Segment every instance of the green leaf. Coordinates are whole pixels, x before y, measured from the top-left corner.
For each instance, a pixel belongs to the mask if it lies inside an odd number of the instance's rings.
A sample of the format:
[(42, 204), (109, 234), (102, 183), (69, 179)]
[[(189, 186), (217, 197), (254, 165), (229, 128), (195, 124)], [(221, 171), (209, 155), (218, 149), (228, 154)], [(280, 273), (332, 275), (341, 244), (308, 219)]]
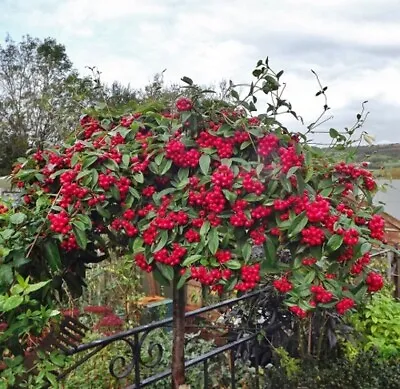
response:
[(138, 237), (137, 237), (133, 240), (132, 247), (132, 251), (135, 253), (139, 251), (139, 250), (142, 251), (143, 245), (144, 242), (142, 238)]
[(160, 271), (164, 278), (170, 281), (172, 281), (174, 276), (174, 268), (171, 266), (160, 263), (157, 262), (156, 265), (157, 267)]
[(248, 242), (246, 242), (242, 247), (242, 249), (241, 249), (243, 257), (246, 262), (250, 259), (252, 251), (252, 247), (250, 243)]
[(72, 223), (71, 224), (76, 226), (77, 228), (81, 230), (85, 230), (85, 226), (82, 222), (78, 221), (72, 221)]
[(302, 212), (294, 218), (288, 230), (289, 238), (295, 236), (301, 232), (307, 224), (308, 223), (308, 219), (305, 212)]
[(29, 285), (25, 291), (25, 294), (29, 294), (42, 288), (48, 284), (52, 280), (46, 280), (48, 281), (44, 281)]
[(142, 172), (139, 172), (135, 174), (134, 175), (133, 177), (137, 183), (144, 183), (144, 177)]
[(122, 163), (125, 168), (128, 168), (130, 164), (130, 156), (127, 154), (123, 154), (122, 159)]
[(99, 156), (91, 155), (84, 159), (82, 165), (83, 168), (87, 168), (92, 165), (97, 161), (98, 157)]
[(200, 235), (203, 236), (207, 234), (210, 229), (211, 226), (209, 221), (208, 220), (204, 222), (200, 230)]
[(206, 175), (208, 174), (209, 166), (210, 168), (211, 159), (209, 155), (205, 154), (203, 154), (200, 158), (199, 162), (200, 166), (200, 168), (203, 174)]
[[(170, 284), (169, 280), (163, 276), (163, 275), (159, 269), (155, 268), (152, 273), (154, 277), (155, 280), (162, 286), (169, 286)], [(157, 266), (162, 264), (157, 263)]]
[(306, 176), (305, 177), (305, 181), (304, 179), (305, 183), (306, 183), (310, 181), (314, 174), (314, 170), (313, 166), (309, 166), (307, 170)]
[(193, 86), (193, 80), (190, 78), (186, 76), (185, 76), (181, 78), (181, 80), (191, 86), (192, 84)]
[(118, 171), (119, 169), (119, 167), (117, 163), (112, 159), (108, 159), (103, 162), (103, 164), (104, 166), (112, 171)]
[(92, 169), (91, 172), (92, 176), (91, 183), (90, 183), (92, 188), (96, 186), (98, 182), (98, 177), (99, 177), (98, 173), (96, 169)]
[(181, 181), (186, 180), (188, 178), (189, 174), (189, 169), (187, 168), (181, 168), (180, 170), (179, 168), (178, 175), (178, 179)]
[(210, 251), (213, 255), (217, 252), (219, 245), (219, 238), (217, 230), (214, 228), (212, 228), (208, 234), (208, 247)]
[(156, 247), (155, 247), (153, 252), (156, 252), (160, 250), (164, 247), (168, 240), (168, 231), (164, 230), (162, 230), (160, 234), (160, 238), (158, 243)]
[(301, 167), (297, 166), (292, 166), (288, 171), (286, 175), (287, 178), (289, 178), (293, 175), (294, 175), (296, 171)]
[(363, 255), (370, 251), (371, 251), (372, 247), (371, 243), (365, 242), (361, 245), (360, 251), (361, 255)]
[(312, 283), (315, 278), (316, 274), (315, 270), (311, 270), (311, 272), (310, 270), (306, 276), (305, 276), (304, 280), (304, 284), (308, 285)]
[(96, 205), (96, 209), (98, 213), (102, 216), (106, 218), (109, 218), (111, 215), (109, 211), (104, 207), (98, 203)]
[(161, 153), (159, 154), (155, 157), (154, 161), (157, 166), (160, 166), (162, 162), (165, 155), (165, 153)]
[(333, 128), (330, 128), (329, 133), (330, 137), (333, 138), (337, 138), (339, 135), (338, 131)]
[(22, 304), (24, 299), (23, 296), (18, 295), (14, 295), (14, 296), (7, 297), (3, 304), (2, 309), (0, 309), (4, 312), (7, 312), (12, 310), (16, 308)]
[(236, 270), (240, 269), (242, 266), (242, 264), (237, 260), (231, 260), (225, 263), (225, 264), (229, 269)]
[(10, 222), (13, 224), (17, 225), (21, 224), (26, 220), (27, 216), (23, 213), (18, 212), (10, 216)]
[(177, 289), (181, 289), (189, 278), (190, 278), (191, 275), (190, 272), (186, 272), (183, 276), (181, 276), (177, 284)]
[(232, 203), (233, 202), (237, 199), (237, 194), (230, 191), (226, 189), (221, 190), (223, 191), (225, 197), (228, 201)]
[(274, 244), (272, 239), (268, 238), (264, 245), (266, 255), (266, 259), (270, 261), (271, 263), (275, 263), (276, 261), (276, 253), (277, 249)]
[[(59, 367), (64, 367), (65, 363), (65, 359), (64, 356), (55, 352), (52, 352), (50, 355), (50, 361), (55, 365)], [(55, 376), (54, 379), (55, 385), (57, 385), (57, 381)]]
[(190, 266), (192, 264), (202, 258), (203, 258), (203, 255), (197, 254), (193, 255), (192, 255), (186, 258), (181, 265), (181, 266), (186, 267)]
[(326, 197), (330, 196), (330, 195), (332, 192), (334, 188), (332, 187), (328, 187), (330, 188), (326, 188), (320, 192), (320, 194), (322, 197)]
[(331, 236), (327, 243), (327, 248), (332, 252), (338, 250), (341, 246), (343, 242), (343, 237), (340, 235), (335, 234)]
[(44, 252), (48, 263), (51, 270), (55, 272), (61, 268), (61, 259), (58, 246), (53, 240), (49, 240), (45, 243), (44, 248)]
[(71, 159), (71, 167), (74, 167), (79, 161), (79, 157), (80, 157), (78, 153), (74, 153), (74, 154)]
[(77, 214), (75, 218), (76, 219), (83, 223), (87, 230), (92, 228), (92, 223), (91, 219), (87, 215), (81, 214)]
[(87, 244), (88, 242), (86, 234), (87, 233), (83, 230), (78, 229), (77, 227), (73, 225), (72, 227), (77, 243), (82, 249), (86, 249)]
[(232, 89), (230, 93), (232, 97), (236, 99), (236, 100), (240, 100), (238, 99), (240, 98), (238, 92), (236, 90)]
[(110, 190), (112, 195), (115, 200), (120, 201), (120, 193), (118, 188), (114, 185), (110, 188)]
[(172, 165), (172, 160), (167, 160), (167, 161), (160, 174), (161, 175), (163, 175), (167, 173), (170, 169)]
[(12, 267), (10, 264), (4, 264), (0, 265), (0, 284), (10, 285), (13, 282), (14, 278)]

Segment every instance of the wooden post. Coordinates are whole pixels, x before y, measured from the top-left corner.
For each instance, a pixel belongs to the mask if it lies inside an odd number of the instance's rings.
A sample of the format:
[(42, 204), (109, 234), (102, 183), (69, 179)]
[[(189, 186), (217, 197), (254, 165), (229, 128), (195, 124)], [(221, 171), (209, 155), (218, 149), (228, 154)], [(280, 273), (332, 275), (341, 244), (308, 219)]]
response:
[(178, 289), (177, 286), (179, 279), (179, 274), (176, 270), (173, 281), (173, 337), (172, 360), (172, 389), (184, 388), (185, 382), (184, 352), (185, 332), (185, 287)]
[(391, 281), (392, 283), (392, 268), (394, 256), (394, 254), (392, 251), (388, 251), (387, 254), (387, 277), (390, 283)]
[(396, 266), (395, 269), (395, 278), (396, 282), (395, 284), (396, 288), (395, 290), (395, 294), (397, 298), (400, 298), (400, 256), (396, 254), (395, 259)]

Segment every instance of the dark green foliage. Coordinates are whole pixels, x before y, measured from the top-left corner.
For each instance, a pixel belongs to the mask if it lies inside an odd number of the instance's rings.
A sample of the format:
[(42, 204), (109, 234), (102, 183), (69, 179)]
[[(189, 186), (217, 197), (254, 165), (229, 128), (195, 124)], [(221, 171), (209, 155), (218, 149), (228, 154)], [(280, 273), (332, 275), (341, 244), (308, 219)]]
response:
[(300, 388), (309, 389), (398, 389), (400, 384), (400, 360), (395, 358), (381, 360), (375, 353), (360, 353), (354, 360), (342, 359), (331, 360), (319, 365), (314, 362), (303, 362), (300, 371), (289, 379), (285, 368), (281, 366), (277, 368), (274, 367), (269, 370), (266, 382), (265, 389), (296, 389)]

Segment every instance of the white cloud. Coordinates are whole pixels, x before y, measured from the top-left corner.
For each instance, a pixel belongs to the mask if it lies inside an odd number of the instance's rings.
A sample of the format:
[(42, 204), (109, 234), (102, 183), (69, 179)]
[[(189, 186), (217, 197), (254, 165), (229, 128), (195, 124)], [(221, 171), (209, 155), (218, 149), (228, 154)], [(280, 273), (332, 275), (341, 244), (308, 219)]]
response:
[(367, 2), (360, 0), (326, 0), (319, 2), (315, 0), (282, 0), (278, 2), (262, 0), (189, 0), (185, 1), (171, 0), (62, 0), (31, 0), (29, 9), (23, 0), (7, 0), (0, 7), (0, 24), (11, 33), (20, 33), (22, 25), (31, 35), (53, 36), (66, 45), (69, 55), (78, 68), (83, 70), (86, 65), (96, 65), (102, 72), (103, 78), (108, 81), (118, 80), (136, 86), (142, 86), (150, 80), (153, 74), (167, 68), (166, 79), (177, 82), (182, 75), (187, 75), (204, 84), (213, 84), (224, 78), (241, 82), (250, 80), (248, 76), (257, 60), (269, 54), (272, 66), (278, 70), (285, 69), (284, 81), (288, 82), (286, 96), (307, 121), (314, 119), (320, 111), (323, 101), (314, 97), (318, 87), (310, 68), (317, 71), (324, 85), (328, 86), (329, 105), (334, 108), (335, 118), (332, 124), (344, 125), (354, 118), (360, 103), (370, 99), (370, 106), (381, 111), (372, 113), (368, 122), (368, 131), (377, 132), (377, 139), (392, 139), (400, 141), (400, 134), (393, 131), (400, 116), (397, 86), (400, 82), (400, 3), (396, 0), (372, 0)]

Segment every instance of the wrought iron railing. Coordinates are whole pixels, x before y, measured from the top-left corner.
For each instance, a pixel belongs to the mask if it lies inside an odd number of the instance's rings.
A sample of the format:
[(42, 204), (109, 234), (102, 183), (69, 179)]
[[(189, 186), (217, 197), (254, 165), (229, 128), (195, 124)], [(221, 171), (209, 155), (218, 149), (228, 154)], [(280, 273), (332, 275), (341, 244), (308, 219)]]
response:
[[(125, 342), (130, 355), (124, 354), (113, 357), (109, 362), (109, 374), (116, 379), (120, 380), (129, 378), (128, 389), (137, 389), (147, 387), (171, 376), (171, 369), (170, 369), (143, 377), (142, 371), (145, 367), (147, 371), (157, 367), (163, 358), (164, 348), (163, 343), (151, 342), (145, 346), (145, 341), (152, 332), (161, 328), (171, 329), (172, 318), (167, 318), (162, 320), (138, 327), (95, 341), (70, 348), (65, 354), (70, 355), (83, 355), (75, 363), (58, 376), (59, 381), (68, 379), (68, 375), (90, 359), (95, 357), (102, 350), (118, 342)], [(202, 365), (202, 379), (204, 388), (210, 388), (209, 364), (211, 359), (224, 353), (229, 353), (229, 375), (230, 387), (234, 389), (237, 387), (237, 370), (238, 364), (251, 360), (255, 389), (260, 389), (260, 372), (262, 373), (257, 356), (244, 351), (243, 345), (250, 346), (244, 349), (251, 349), (251, 344), (256, 342), (261, 329), (255, 328), (239, 331), (239, 335), (235, 338), (228, 339), (227, 343), (216, 347), (207, 352), (185, 361), (185, 370), (197, 365)], [(188, 319), (198, 317), (215, 310), (227, 309), (243, 301), (259, 298), (263, 294), (264, 288), (236, 298), (230, 299), (186, 313), (185, 318)], [(150, 357), (148, 361), (143, 358), (144, 352)], [(211, 323), (212, 327), (217, 327), (216, 323)], [(268, 330), (264, 325), (263, 331)]]

